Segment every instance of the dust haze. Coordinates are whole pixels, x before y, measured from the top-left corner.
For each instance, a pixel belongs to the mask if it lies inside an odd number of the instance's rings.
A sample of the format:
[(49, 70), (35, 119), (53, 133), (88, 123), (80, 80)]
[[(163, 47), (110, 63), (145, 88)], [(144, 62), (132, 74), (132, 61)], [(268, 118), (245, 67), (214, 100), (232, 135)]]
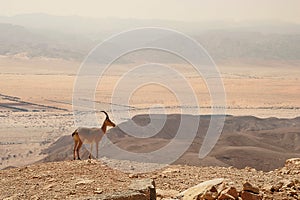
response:
[[(244, 167), (239, 158), (239, 151), (250, 155), (262, 151), (262, 158), (270, 161), (269, 166), (263, 166), (254, 158), (242, 162), (259, 169), (270, 170), (282, 164), (288, 158), (299, 154), (299, 122), (300, 98), (300, 27), (295, 17), (291, 21), (263, 20), (252, 19), (236, 21), (232, 20), (216, 21), (215, 19), (205, 21), (156, 18), (98, 18), (66, 15), (62, 16), (46, 13), (35, 13), (25, 14), (21, 12), (16, 15), (0, 17), (0, 164), (0, 168), (23, 165), (41, 161), (51, 161), (69, 159), (71, 141), (64, 139), (66, 149), (62, 150), (65, 154), (61, 155), (49, 147), (59, 148), (55, 142), (61, 140), (63, 136), (68, 137), (75, 129), (72, 108), (72, 98), (74, 82), (80, 65), (91, 49), (108, 37), (121, 31), (147, 26), (154, 26), (174, 29), (184, 33), (196, 40), (207, 50), (219, 68), (226, 93), (226, 106), (228, 118), (224, 125), (229, 129), (210, 156), (205, 161), (193, 160), (197, 159), (198, 141), (179, 159), (178, 164), (205, 165), (214, 165)], [(110, 66), (112, 70), (100, 81), (95, 94), (96, 110), (110, 110), (112, 92), (122, 70), (148, 62), (163, 62), (183, 73), (193, 88), (198, 99), (199, 115), (211, 115), (212, 104), (205, 80), (197, 76), (189, 64), (171, 55), (155, 51), (138, 51), (121, 57)], [(139, 88), (133, 93), (127, 105), (119, 105), (117, 112), (122, 112), (126, 106), (130, 106), (130, 117), (147, 114), (152, 105), (164, 105), (166, 114), (179, 114), (181, 109), (175, 95), (165, 88), (153, 83)], [(145, 141), (140, 141), (139, 145), (129, 145), (135, 142), (131, 137), (123, 138), (116, 129), (111, 129), (113, 140), (126, 150), (140, 152), (152, 150)], [(156, 149), (167, 143), (163, 134), (151, 139), (150, 144), (157, 144)], [(273, 147), (284, 134), (284, 144), (292, 144), (288, 148), (284, 145), (277, 149)], [(168, 77), (173, 86), (181, 84), (176, 78)], [(172, 129), (167, 125), (162, 133), (173, 135)], [(270, 162), (274, 155), (282, 158), (276, 163)], [(239, 134), (244, 134), (245, 139), (252, 133), (251, 139), (243, 141)], [(219, 152), (223, 147), (226, 151), (226, 160)], [(135, 74), (133, 78), (142, 78), (148, 74)], [(228, 142), (228, 138), (236, 139), (237, 144)], [(267, 121), (262, 124), (257, 125), (262, 118)], [(100, 122), (104, 116), (98, 114)], [(274, 131), (274, 142), (270, 131)], [(146, 120), (141, 116), (138, 121)], [(230, 125), (231, 121), (240, 122)], [(122, 121), (126, 123), (127, 118)]]

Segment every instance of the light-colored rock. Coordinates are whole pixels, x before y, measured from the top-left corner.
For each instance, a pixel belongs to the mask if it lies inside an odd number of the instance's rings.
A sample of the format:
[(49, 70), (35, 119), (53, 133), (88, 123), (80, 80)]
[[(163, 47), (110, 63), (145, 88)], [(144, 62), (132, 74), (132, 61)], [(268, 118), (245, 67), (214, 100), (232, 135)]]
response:
[(146, 179), (136, 180), (133, 181), (129, 187), (130, 190), (138, 191), (139, 192), (146, 195), (147, 196), (149, 200), (155, 200), (156, 198), (156, 193), (155, 184), (154, 180), (147, 178)]
[(242, 200), (262, 200), (262, 195), (258, 194), (255, 194), (247, 191), (243, 191), (240, 193), (240, 198), (241, 196)]
[(162, 174), (171, 173), (175, 173), (180, 172), (180, 169), (176, 168), (169, 168), (165, 169), (163, 172), (162, 170)]
[(273, 186), (266, 184), (268, 185), (263, 186), (262, 191), (265, 192), (270, 192), (271, 191), (272, 193), (272, 188)]
[(14, 197), (6, 197), (8, 198), (4, 198), (3, 200), (14, 200)]
[(254, 186), (248, 182), (247, 182), (243, 184), (243, 191), (246, 191), (251, 192), (257, 194), (259, 194), (259, 188)]
[(112, 194), (98, 195), (95, 197), (96, 196), (80, 198), (82, 200), (149, 200), (149, 196), (148, 198), (145, 194), (139, 192), (133, 191), (125, 191), (123, 192)]
[(213, 186), (217, 186), (223, 183), (224, 179), (222, 178), (218, 179), (215, 179), (203, 182), (182, 192), (177, 196), (183, 200), (189, 200), (196, 199), (202, 195), (206, 192), (212, 189)]
[(218, 199), (226, 199), (228, 198), (224, 198), (228, 196), (229, 199), (237, 199), (238, 197), (238, 193), (235, 187), (229, 187), (222, 191)]
[(169, 198), (176, 197), (179, 193), (178, 191), (174, 190), (166, 190), (156, 189), (156, 193), (157, 197), (165, 198)]
[(89, 184), (94, 182), (94, 180), (91, 180), (85, 179), (83, 180), (77, 181), (75, 185), (76, 186), (82, 185)]
[(21, 196), (22, 198), (22, 194), (18, 193), (17, 194), (13, 194), (15, 195), (2, 199), (5, 200), (9, 200), (22, 199)]
[(96, 195), (96, 191), (100, 191), (99, 192), (96, 197), (87, 197), (83, 199), (112, 200), (156, 200), (156, 195), (155, 184), (153, 180), (151, 179), (142, 179), (140, 180), (134, 180), (129, 187), (129, 190), (121, 192), (109, 194), (100, 194), (103, 192), (99, 188), (94, 192)]
[(299, 165), (300, 167), (300, 158), (293, 158), (286, 160), (285, 164), (286, 166), (293, 165)]
[(300, 158), (294, 158), (286, 160), (285, 164), (285, 168), (284, 166), (280, 171), (281, 174), (288, 174), (293, 175), (300, 174)]
[(129, 176), (127, 177), (132, 178), (138, 178), (138, 174), (129, 174)]
[(55, 185), (56, 184), (52, 183), (50, 184), (49, 184), (43, 187), (43, 190), (51, 190)]
[(227, 183), (225, 182), (224, 182), (220, 184), (215, 186), (219, 194), (228, 187)]
[(94, 194), (102, 194), (102, 192), (104, 191), (99, 188), (97, 188), (94, 192)]
[(256, 172), (256, 169), (251, 167), (246, 166), (244, 169), (249, 172)]
[(198, 196), (197, 199), (204, 200), (213, 200), (217, 199), (217, 198), (219, 194), (217, 188), (214, 186), (213, 186), (208, 190), (203, 193), (203, 194)]

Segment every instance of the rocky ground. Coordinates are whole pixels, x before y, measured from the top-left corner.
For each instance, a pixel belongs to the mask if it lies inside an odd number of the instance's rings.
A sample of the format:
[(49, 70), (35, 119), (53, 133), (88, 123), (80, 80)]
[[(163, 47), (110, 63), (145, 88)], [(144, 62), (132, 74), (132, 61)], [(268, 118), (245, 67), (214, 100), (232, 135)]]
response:
[[(97, 199), (101, 199), (105, 195), (124, 192), (129, 190), (133, 181), (148, 179), (155, 180), (157, 199), (180, 198), (180, 193), (204, 181), (221, 178), (222, 186), (222, 190), (226, 191), (234, 196), (235, 192), (245, 199), (300, 199), (300, 159), (291, 159), (286, 161), (285, 167), (273, 171), (267, 172), (258, 171), (252, 168), (237, 169), (233, 167), (203, 167), (171, 165), (158, 170), (146, 173), (135, 173), (135, 167), (131, 167), (131, 172), (126, 173), (109, 167), (114, 163), (118, 166), (122, 165), (131, 166), (130, 161), (111, 161), (105, 160), (100, 161), (92, 160), (54, 162), (37, 164), (19, 168), (8, 169), (0, 171), (0, 199)], [(214, 188), (210, 187), (205, 195), (214, 193)], [(221, 194), (220, 187), (220, 183), (217, 188), (217, 196)]]

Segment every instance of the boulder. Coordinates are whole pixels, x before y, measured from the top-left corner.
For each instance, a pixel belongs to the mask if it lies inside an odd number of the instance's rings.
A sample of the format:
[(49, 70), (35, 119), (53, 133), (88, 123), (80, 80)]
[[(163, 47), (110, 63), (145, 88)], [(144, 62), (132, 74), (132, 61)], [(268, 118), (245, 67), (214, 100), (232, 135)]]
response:
[(179, 193), (178, 191), (174, 190), (165, 190), (157, 189), (156, 192), (157, 197), (164, 198), (169, 198), (176, 197)]
[(229, 187), (222, 191), (218, 198), (218, 200), (233, 199), (237, 199), (238, 197), (238, 193), (235, 187)]
[(99, 191), (100, 194), (95, 196), (91, 197), (82, 198), (80, 199), (99, 200), (156, 200), (156, 195), (155, 184), (153, 180), (151, 179), (142, 179), (140, 180), (134, 180), (129, 187), (129, 190), (110, 194), (102, 194), (101, 195), (102, 191), (101, 192)]
[(256, 194), (246, 191), (242, 191), (240, 194), (241, 199), (244, 200), (262, 200), (262, 195)]
[(217, 188), (214, 186), (213, 186), (208, 190), (203, 193), (203, 194), (198, 196), (198, 199), (203, 200), (213, 200), (217, 199), (219, 193), (218, 192)]
[[(183, 200), (189, 200), (198, 199), (204, 197), (208, 198), (211, 196), (215, 196), (215, 193), (218, 193), (218, 190), (215, 188), (221, 185), (224, 181), (223, 177), (219, 179), (215, 179), (203, 182), (180, 193), (177, 197)], [(217, 194), (216, 198), (218, 196)]]
[(156, 193), (155, 184), (154, 180), (148, 178), (146, 179), (136, 180), (132, 182), (130, 186), (129, 187), (130, 190), (137, 191), (146, 195), (147, 196), (149, 200), (156, 200)]
[(243, 184), (243, 191), (245, 191), (250, 192), (255, 194), (259, 194), (259, 188), (254, 186), (248, 182), (247, 182)]

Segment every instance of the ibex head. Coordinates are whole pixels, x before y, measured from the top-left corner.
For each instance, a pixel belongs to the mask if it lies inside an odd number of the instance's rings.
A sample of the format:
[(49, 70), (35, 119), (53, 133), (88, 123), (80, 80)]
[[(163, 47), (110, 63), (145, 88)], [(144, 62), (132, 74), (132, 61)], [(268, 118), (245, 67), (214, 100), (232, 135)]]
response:
[(100, 111), (103, 112), (106, 116), (106, 118), (104, 122), (104, 125), (114, 127), (116, 126), (115, 123), (114, 123), (110, 120), (108, 114), (104, 111)]

